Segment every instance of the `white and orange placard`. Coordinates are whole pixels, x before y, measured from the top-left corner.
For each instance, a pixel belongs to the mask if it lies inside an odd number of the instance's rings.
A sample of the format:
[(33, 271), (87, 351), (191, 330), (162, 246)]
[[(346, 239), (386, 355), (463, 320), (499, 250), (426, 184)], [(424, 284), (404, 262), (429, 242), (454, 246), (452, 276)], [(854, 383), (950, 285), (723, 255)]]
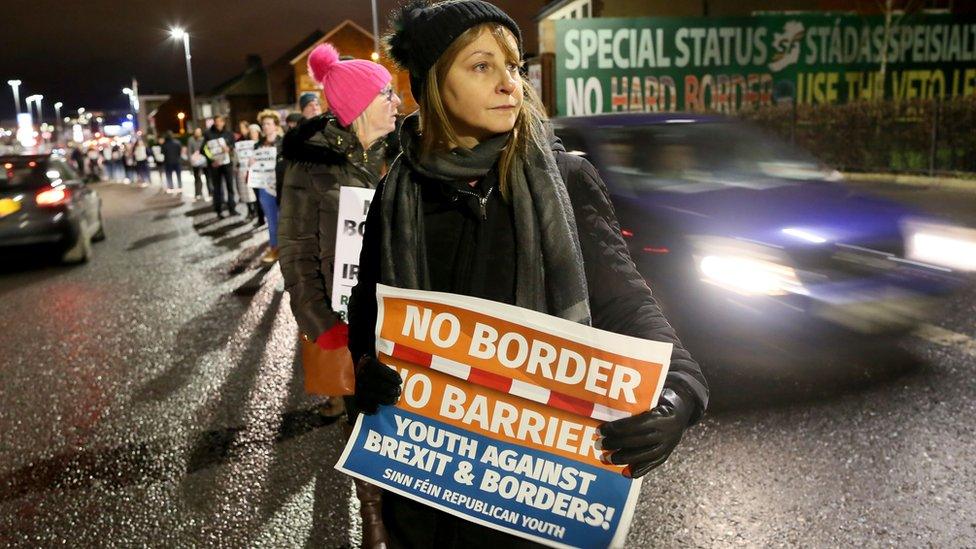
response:
[(620, 547), (626, 535), (641, 482), (622, 476), (622, 467), (603, 463), (594, 445), (599, 424), (650, 410), (658, 399), (670, 361), (671, 344), (623, 336), (514, 306), (452, 294), (400, 289), (377, 285), (376, 352), (381, 361), (396, 369), (404, 380), (402, 395), (396, 406), (385, 406), (375, 415), (360, 417), (337, 466), (339, 470), (477, 523), (556, 547)]

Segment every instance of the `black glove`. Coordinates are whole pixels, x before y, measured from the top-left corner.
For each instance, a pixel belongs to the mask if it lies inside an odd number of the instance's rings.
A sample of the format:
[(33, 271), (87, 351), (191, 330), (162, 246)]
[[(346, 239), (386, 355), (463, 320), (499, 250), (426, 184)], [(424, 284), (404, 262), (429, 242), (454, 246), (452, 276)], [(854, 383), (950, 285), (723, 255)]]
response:
[(610, 452), (608, 460), (610, 464), (627, 465), (624, 474), (634, 479), (644, 475), (665, 462), (678, 444), (695, 410), (695, 398), (681, 387), (664, 387), (657, 406), (651, 410), (634, 416), (605, 423), (599, 429), (602, 437), (600, 449)]
[(379, 405), (391, 405), (396, 403), (400, 397), (402, 379), (396, 371), (372, 356), (366, 355), (361, 358), (355, 367), (355, 394), (356, 404), (360, 411), (368, 415), (376, 414)]

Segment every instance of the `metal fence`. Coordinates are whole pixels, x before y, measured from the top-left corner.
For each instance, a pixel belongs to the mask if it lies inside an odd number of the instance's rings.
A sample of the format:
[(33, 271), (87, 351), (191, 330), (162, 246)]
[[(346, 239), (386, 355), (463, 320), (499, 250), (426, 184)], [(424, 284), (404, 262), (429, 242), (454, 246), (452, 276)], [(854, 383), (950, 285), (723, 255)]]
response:
[(860, 102), (837, 105), (780, 105), (744, 112), (741, 116), (811, 152), (828, 165), (844, 171), (913, 173), (936, 175), (976, 174), (976, 96), (949, 99)]

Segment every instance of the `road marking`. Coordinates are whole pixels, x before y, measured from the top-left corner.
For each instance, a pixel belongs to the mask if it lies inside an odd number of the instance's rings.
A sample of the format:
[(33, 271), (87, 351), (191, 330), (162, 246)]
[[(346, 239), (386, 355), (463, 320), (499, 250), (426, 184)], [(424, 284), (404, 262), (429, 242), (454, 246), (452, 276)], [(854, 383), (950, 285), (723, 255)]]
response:
[(963, 353), (976, 357), (976, 340), (967, 335), (955, 332), (936, 326), (929, 324), (924, 324), (915, 331), (914, 335), (933, 343), (942, 346), (959, 348)]

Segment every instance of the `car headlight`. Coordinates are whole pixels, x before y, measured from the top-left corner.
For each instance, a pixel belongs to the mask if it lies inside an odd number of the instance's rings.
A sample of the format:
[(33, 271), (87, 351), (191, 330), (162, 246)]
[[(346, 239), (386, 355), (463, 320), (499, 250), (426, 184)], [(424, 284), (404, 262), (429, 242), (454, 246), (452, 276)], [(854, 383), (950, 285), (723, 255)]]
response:
[(703, 280), (743, 295), (765, 295), (769, 296), (784, 295), (791, 293), (801, 293), (803, 288), (793, 268), (770, 261), (742, 256), (730, 256), (708, 255), (698, 259), (698, 266)]
[(968, 228), (917, 221), (909, 221), (904, 224), (904, 230), (906, 242), (906, 259), (962, 271), (976, 271), (976, 230)]

